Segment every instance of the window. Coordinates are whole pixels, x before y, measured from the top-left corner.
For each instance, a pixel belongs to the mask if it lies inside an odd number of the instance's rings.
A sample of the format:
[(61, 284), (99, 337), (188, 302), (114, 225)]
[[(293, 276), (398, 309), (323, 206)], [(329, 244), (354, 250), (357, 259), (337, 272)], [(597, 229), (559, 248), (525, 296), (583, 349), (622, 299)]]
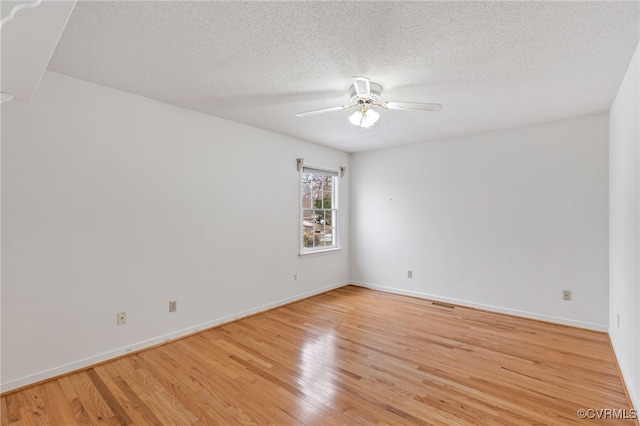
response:
[(337, 199), (338, 173), (309, 167), (303, 167), (301, 173), (301, 253), (337, 248), (337, 214), (338, 210)]

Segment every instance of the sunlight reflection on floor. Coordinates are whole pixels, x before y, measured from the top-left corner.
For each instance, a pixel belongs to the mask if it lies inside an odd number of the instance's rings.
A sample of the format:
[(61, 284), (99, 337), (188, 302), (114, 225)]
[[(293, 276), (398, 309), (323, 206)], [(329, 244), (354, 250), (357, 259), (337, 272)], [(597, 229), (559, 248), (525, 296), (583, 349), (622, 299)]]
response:
[[(324, 405), (331, 406), (337, 390), (331, 373), (335, 366), (336, 342), (334, 330), (328, 329), (325, 333), (313, 340), (307, 342), (303, 345), (301, 353), (300, 375), (298, 379), (298, 383), (303, 391), (306, 395), (312, 396), (313, 400)], [(312, 404), (306, 404), (304, 407), (307, 415), (317, 415), (322, 413), (321, 409)]]

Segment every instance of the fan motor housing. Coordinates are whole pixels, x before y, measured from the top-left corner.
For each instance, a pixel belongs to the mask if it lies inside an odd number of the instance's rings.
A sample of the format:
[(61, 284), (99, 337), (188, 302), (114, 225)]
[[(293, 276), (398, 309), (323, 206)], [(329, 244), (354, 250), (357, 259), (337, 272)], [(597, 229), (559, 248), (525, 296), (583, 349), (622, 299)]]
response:
[[(377, 103), (380, 101), (380, 95), (382, 91), (382, 86), (379, 84), (374, 82), (370, 82), (370, 96), (369, 101)], [(362, 100), (356, 93), (355, 88), (352, 84), (349, 89), (350, 96), (353, 103), (357, 103)], [(363, 100), (367, 101), (366, 99)]]

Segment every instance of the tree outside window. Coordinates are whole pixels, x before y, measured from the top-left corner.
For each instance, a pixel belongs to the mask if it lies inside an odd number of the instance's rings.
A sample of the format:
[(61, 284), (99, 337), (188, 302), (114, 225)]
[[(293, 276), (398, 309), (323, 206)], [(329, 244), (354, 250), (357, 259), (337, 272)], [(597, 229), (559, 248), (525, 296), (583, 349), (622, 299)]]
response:
[(304, 168), (301, 174), (302, 184), (301, 202), (302, 206), (302, 251), (309, 251), (337, 247), (336, 237), (337, 207), (336, 203), (337, 183), (337, 173), (313, 169)]

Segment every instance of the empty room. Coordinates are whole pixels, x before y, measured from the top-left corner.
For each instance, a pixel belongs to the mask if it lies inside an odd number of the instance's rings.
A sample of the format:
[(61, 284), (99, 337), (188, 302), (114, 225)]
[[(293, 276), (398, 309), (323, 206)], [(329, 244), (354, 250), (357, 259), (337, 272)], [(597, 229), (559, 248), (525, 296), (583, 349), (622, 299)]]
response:
[(1, 166), (0, 425), (539, 425), (604, 424), (639, 425), (640, 393), (640, 1), (109, 1), (1, 0)]

